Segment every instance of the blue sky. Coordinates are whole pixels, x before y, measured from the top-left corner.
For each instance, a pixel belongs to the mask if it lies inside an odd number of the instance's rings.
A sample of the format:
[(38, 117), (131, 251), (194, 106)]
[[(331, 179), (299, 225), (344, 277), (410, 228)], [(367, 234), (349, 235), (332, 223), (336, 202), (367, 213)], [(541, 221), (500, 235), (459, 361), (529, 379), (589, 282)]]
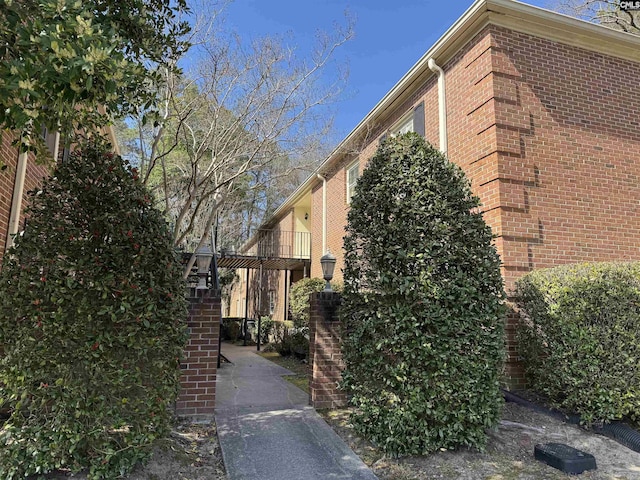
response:
[[(225, 18), (227, 26), (238, 32), (244, 40), (269, 35), (284, 35), (290, 45), (295, 47), (301, 56), (312, 46), (318, 29), (330, 31), (335, 23), (344, 24), (344, 12), (348, 11), (355, 21), (355, 37), (343, 47), (337, 58), (338, 62), (348, 61), (350, 76), (342, 99), (335, 107), (335, 124), (337, 140), (343, 139), (395, 84), (463, 13), (471, 5), (472, 0), (235, 0), (226, 10)], [(529, 4), (546, 7), (549, 0), (527, 0)]]

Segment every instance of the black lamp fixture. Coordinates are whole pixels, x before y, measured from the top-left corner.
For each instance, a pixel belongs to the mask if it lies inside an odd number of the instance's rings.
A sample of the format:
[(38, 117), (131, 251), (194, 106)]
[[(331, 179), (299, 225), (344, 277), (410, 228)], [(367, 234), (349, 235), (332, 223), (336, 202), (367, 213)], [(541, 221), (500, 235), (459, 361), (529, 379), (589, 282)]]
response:
[(326, 282), (324, 292), (331, 292), (332, 290), (330, 283), (333, 277), (335, 266), (336, 261), (336, 257), (329, 252), (328, 250), (326, 254), (321, 257), (320, 261), (322, 268), (323, 273), (323, 277)]
[(204, 245), (196, 251), (196, 259), (198, 271), (198, 284), (196, 288), (199, 290), (202, 289), (207, 289), (207, 276), (211, 263), (213, 257), (213, 253), (209, 247)]
[(307, 213), (305, 213), (304, 218), (306, 220), (308, 220), (309, 216), (309, 214)]

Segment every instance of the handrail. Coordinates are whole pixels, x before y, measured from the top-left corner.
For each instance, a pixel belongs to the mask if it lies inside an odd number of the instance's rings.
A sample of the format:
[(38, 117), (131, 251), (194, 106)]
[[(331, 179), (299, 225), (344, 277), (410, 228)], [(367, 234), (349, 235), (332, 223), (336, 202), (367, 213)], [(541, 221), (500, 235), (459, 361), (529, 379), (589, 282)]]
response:
[(242, 251), (229, 251), (229, 249), (225, 249), (219, 253), (224, 255), (235, 254), (257, 256), (263, 258), (285, 258), (310, 259), (311, 251), (311, 232), (272, 230), (259, 230), (254, 237), (256, 239), (250, 247)]

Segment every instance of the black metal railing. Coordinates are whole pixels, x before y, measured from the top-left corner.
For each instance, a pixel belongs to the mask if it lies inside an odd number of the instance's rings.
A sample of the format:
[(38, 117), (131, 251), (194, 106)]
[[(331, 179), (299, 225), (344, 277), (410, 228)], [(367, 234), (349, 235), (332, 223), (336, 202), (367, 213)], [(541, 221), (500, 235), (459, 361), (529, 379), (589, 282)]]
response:
[(254, 236), (252, 241), (246, 249), (239, 251), (233, 251), (225, 250), (222, 254), (235, 254), (251, 256), (256, 256), (264, 258), (283, 258), (310, 259), (311, 251), (311, 234), (308, 232), (304, 232), (273, 230), (259, 230)]

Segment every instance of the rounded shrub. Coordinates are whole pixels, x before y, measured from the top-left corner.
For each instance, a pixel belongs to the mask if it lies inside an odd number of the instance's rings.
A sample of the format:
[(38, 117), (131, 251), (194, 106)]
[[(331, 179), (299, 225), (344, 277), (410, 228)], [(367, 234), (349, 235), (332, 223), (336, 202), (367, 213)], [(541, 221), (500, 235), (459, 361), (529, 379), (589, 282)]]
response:
[(275, 350), (282, 356), (294, 356), (301, 359), (309, 357), (309, 340), (305, 334), (301, 331), (297, 331), (292, 333), (284, 335), (281, 341), (275, 344)]
[(32, 193), (26, 229), (4, 258), (0, 279), (0, 343), (5, 348), (0, 364), (1, 398), (12, 414), (0, 431), (0, 477), (7, 480), (64, 468), (76, 471), (87, 468), (89, 478), (116, 478), (130, 470), (135, 463), (146, 456), (153, 441), (167, 432), (179, 384), (179, 361), (185, 341), (186, 305), (180, 265), (165, 221), (138, 178), (137, 170), (96, 144), (86, 145), (61, 164), (39, 192)]
[(411, 133), (383, 141), (358, 181), (348, 216), (343, 301), (340, 312), (345, 328), (343, 354), (346, 365), (342, 386), (351, 396), (355, 410), (351, 421), (358, 432), (392, 455), (412, 455), (465, 446), (483, 448), (486, 443), (486, 430), (497, 423), (502, 404), (499, 382), (504, 356), (504, 297), (499, 258), (492, 244), (492, 234), (478, 211), (479, 199), (472, 195), (464, 173), (418, 135)]
[(534, 271), (517, 281), (515, 302), (521, 317), (517, 333), (519, 353), (524, 360), (525, 373), (531, 387), (547, 396), (555, 406), (580, 415), (585, 423), (606, 422), (626, 416), (640, 419), (640, 263), (592, 263), (569, 265)]
[[(308, 329), (310, 316), (310, 304), (309, 300), (312, 293), (323, 291), (327, 282), (320, 278), (304, 278), (294, 283), (291, 287), (289, 305), (291, 315), (295, 328), (300, 329)], [(342, 292), (342, 284), (335, 282), (331, 282), (332, 289), (337, 292)]]

